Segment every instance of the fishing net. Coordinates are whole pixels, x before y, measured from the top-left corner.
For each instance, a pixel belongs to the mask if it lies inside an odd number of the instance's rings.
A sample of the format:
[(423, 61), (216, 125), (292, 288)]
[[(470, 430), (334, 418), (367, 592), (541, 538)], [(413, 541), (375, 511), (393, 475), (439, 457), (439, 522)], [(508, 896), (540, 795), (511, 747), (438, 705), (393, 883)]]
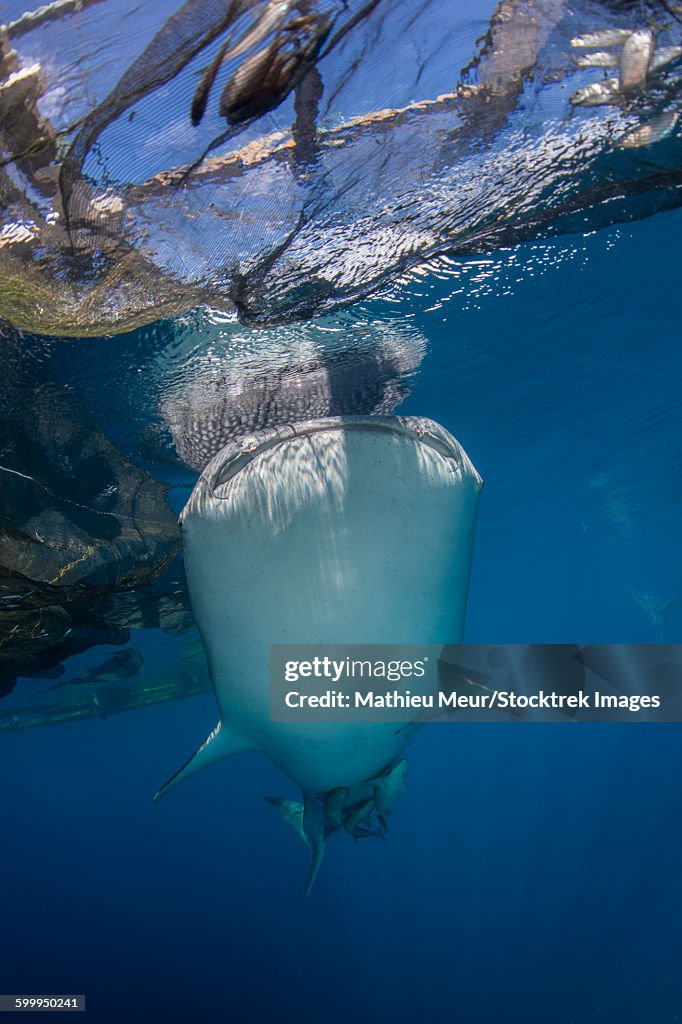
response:
[(194, 0), (141, 5), (129, 0), (56, 0), (37, 10), (7, 2), (0, 40), (0, 198), (4, 216), (0, 240), (0, 315), (29, 330), (58, 334), (110, 334), (203, 304), (236, 311), (245, 323), (261, 325), (298, 320), (342, 307), (447, 254), (462, 257), (557, 232), (582, 231), (678, 205), (682, 170), (676, 124), (680, 99), (682, 4), (676, 0), (629, 2), (582, 0), (515, 0), (455, 4), (448, 0)]

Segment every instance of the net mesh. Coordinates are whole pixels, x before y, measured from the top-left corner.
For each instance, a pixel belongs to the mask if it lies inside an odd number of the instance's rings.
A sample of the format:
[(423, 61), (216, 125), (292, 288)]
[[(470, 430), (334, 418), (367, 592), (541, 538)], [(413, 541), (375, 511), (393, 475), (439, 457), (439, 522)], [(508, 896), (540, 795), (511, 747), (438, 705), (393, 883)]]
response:
[(676, 125), (680, 100), (682, 5), (676, 0), (629, 2), (579, 0), (509, 0), (455, 4), (447, 0), (231, 0), (138, 5), (131, 0), (57, 0), (28, 13), (21, 2), (5, 4), (0, 42), (0, 200), (4, 209), (0, 245), (0, 315), (33, 332), (90, 335), (118, 332), (203, 304), (236, 311), (245, 323), (260, 325), (294, 321), (344, 306), (447, 254), (462, 257), (558, 232), (582, 231), (678, 205), (681, 180), (680, 146)]

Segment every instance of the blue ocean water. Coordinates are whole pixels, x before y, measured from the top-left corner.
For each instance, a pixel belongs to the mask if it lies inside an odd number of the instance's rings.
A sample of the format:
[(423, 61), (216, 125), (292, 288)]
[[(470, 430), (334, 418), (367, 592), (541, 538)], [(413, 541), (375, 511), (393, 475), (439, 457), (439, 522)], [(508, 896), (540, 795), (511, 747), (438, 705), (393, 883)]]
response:
[[(408, 793), (397, 802), (386, 842), (332, 841), (312, 895), (302, 898), (307, 852), (262, 799), (271, 792), (296, 798), (293, 787), (267, 760), (250, 755), (199, 774), (156, 808), (151, 795), (216, 723), (214, 699), (208, 695), (118, 715), (2, 735), (3, 815), (1, 992), (85, 992), (92, 1021), (391, 1021), (657, 1024), (682, 1017), (679, 855), (681, 746), (679, 725), (431, 725), (422, 729), (408, 751)], [(361, 306), (354, 315), (414, 327), (426, 338), (427, 351), (400, 411), (434, 418), (455, 433), (484, 477), (465, 638), (473, 642), (642, 642), (682, 640), (681, 607), (655, 622), (642, 595), (669, 602), (680, 593), (682, 454), (677, 242), (682, 214), (676, 212), (599, 233), (525, 246), (418, 279), (396, 305), (389, 297)], [(166, 635), (147, 629), (134, 637), (149, 672), (177, 671), (177, 649)], [(93, 368), (106, 367), (114, 342), (86, 343)], [(74, 675), (96, 659), (88, 653), (74, 660)], [(180, 480), (175, 499), (180, 505), (191, 481)]]

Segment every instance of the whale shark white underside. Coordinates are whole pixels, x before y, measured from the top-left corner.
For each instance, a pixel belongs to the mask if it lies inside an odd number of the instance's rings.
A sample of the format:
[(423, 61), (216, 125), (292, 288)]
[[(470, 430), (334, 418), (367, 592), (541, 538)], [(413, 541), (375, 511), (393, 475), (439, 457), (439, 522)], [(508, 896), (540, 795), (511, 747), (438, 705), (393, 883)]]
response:
[(461, 446), (446, 430), (428, 419), (386, 416), (319, 419), (263, 431), (227, 445), (205, 468), (181, 516), (189, 592), (221, 716), (218, 725), (187, 763), (162, 787), (155, 799), (204, 766), (241, 753), (259, 751), (270, 757), (303, 792), (303, 802), (268, 798), (310, 847), (312, 855), (306, 893), (315, 879), (329, 834), (344, 829), (357, 839), (385, 833), (393, 799), (402, 791), (406, 765), (401, 755), (419, 725), (415, 722), (277, 722), (270, 719), (269, 652), (270, 644), (459, 643), (462, 639), (477, 504), (482, 481)]

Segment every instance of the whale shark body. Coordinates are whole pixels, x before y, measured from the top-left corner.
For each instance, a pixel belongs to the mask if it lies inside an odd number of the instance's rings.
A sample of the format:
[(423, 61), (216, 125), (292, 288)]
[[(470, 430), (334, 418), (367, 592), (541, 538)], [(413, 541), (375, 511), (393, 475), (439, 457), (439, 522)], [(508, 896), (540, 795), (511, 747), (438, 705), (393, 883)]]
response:
[(406, 765), (400, 755), (418, 727), (418, 722), (277, 722), (270, 719), (269, 664), (270, 644), (461, 643), (470, 570), (475, 516), (482, 481), (464, 451), (449, 433), (429, 419), (387, 416), (320, 419), (263, 431), (227, 445), (205, 468), (181, 516), (190, 599), (205, 649), (220, 716), (218, 725), (185, 765), (160, 789), (156, 799), (200, 768), (237, 754), (258, 751), (268, 755), (302, 791), (303, 802), (267, 798), (310, 847), (312, 860), (306, 891), (312, 886), (329, 834), (345, 829), (355, 838), (384, 834), (392, 800), (402, 791)]

